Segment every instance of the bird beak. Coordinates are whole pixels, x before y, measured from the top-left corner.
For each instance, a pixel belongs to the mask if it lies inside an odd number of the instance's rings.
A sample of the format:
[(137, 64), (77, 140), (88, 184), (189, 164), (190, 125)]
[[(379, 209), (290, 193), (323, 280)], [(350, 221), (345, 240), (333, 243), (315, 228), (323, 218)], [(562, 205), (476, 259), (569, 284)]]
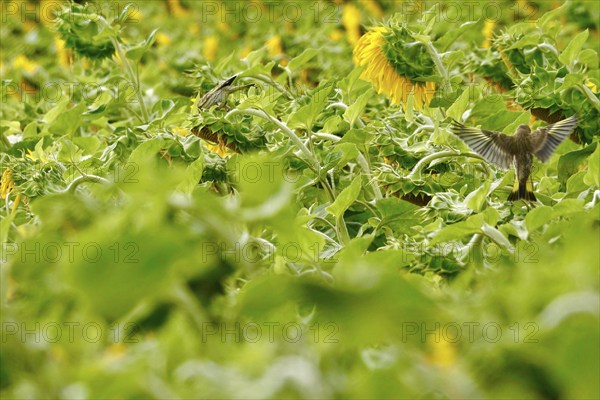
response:
[(236, 79), (237, 75), (235, 75), (225, 81), (221, 86), (222, 87), (228, 86), (232, 84), (235, 79)]

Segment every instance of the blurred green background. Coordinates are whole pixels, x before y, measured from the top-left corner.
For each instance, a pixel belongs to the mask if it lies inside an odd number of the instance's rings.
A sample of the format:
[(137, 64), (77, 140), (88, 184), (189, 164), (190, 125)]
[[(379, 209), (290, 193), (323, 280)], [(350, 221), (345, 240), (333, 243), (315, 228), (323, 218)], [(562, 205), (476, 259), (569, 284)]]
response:
[[(485, 1), (471, 2), (391, 1), (156, 1), (119, 2), (3, 1), (1, 29), (2, 108), (0, 112), (2, 192), (1, 215), (1, 324), (0, 392), (3, 398), (256, 398), (600, 398), (599, 310), (600, 166), (598, 90), (599, 4), (591, 1)], [(452, 77), (452, 93), (437, 92), (435, 102), (421, 112), (401, 109), (373, 91), (352, 62), (352, 48), (368, 29), (391, 18), (430, 28), (429, 33)], [(577, 112), (585, 116), (575, 136), (560, 146), (549, 163), (536, 165), (534, 175), (541, 204), (533, 209), (504, 202), (514, 176), (467, 157), (442, 155), (462, 144), (447, 132), (441, 110), (450, 108), (473, 124), (503, 131), (516, 121), (544, 125), (555, 115)], [(256, 86), (232, 97), (226, 106), (198, 112), (191, 106), (196, 97), (229, 76)], [(243, 150), (240, 155), (189, 133), (203, 125)], [(291, 130), (307, 147), (304, 153), (286, 130)]]

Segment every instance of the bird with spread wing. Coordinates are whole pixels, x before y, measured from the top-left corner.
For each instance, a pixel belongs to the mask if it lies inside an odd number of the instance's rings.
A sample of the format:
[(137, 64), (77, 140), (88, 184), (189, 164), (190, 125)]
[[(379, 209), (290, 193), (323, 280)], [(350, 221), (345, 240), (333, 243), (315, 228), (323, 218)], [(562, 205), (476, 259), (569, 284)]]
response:
[(578, 124), (577, 116), (572, 116), (556, 123), (539, 128), (532, 132), (528, 125), (519, 125), (514, 135), (509, 136), (503, 133), (466, 126), (453, 120), (451, 131), (466, 143), (468, 147), (488, 161), (502, 168), (508, 169), (512, 163), (515, 169), (515, 181), (513, 190), (508, 197), (507, 201), (515, 201), (521, 199), (528, 201), (537, 201), (533, 191), (533, 184), (530, 178), (534, 155), (543, 162), (548, 161), (558, 145), (568, 137)]

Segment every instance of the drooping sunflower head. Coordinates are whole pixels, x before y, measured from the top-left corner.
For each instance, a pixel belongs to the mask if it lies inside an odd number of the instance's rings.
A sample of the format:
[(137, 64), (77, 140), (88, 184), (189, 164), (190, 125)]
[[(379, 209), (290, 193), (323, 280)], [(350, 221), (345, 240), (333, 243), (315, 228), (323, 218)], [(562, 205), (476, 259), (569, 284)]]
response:
[(415, 107), (420, 110), (431, 101), (435, 92), (436, 66), (425, 44), (415, 38), (409, 29), (402, 25), (393, 28), (383, 27), (375, 27), (360, 38), (353, 52), (354, 62), (359, 66), (366, 66), (360, 78), (371, 82), (379, 93), (383, 93), (391, 99), (392, 103), (399, 104), (405, 109), (410, 94), (413, 94)]

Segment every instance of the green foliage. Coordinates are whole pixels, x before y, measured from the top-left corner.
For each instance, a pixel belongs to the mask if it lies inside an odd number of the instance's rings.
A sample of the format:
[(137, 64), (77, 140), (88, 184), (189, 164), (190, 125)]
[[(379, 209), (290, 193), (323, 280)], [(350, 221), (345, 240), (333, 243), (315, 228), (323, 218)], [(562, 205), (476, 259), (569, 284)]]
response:
[[(599, 398), (599, 321), (600, 149), (598, 143), (598, 4), (573, 0), (552, 11), (550, 2), (528, 2), (536, 13), (506, 0), (497, 4), (515, 8), (498, 16), (489, 48), (483, 48), (484, 18), (498, 2), (484, 2), (451, 19), (452, 4), (440, 2), (411, 14), (405, 1), (265, 3), (261, 21), (251, 21), (247, 2), (152, 2), (133, 2), (123, 9), (68, 4), (55, 25), (26, 20), (10, 11), (2, 25), (2, 55), (21, 52), (30, 63), (2, 58), (4, 100), (0, 112), (0, 263), (1, 324), (0, 395), (11, 398)], [(471, 152), (448, 129), (450, 118), (511, 134), (519, 123), (548, 124), (540, 117), (579, 114), (578, 142), (564, 141), (547, 164), (535, 162), (532, 175), (539, 204), (507, 203), (515, 173), (498, 170)], [(422, 111), (394, 106), (362, 79), (352, 63), (350, 4), (360, 13), (362, 22), (383, 25), (402, 16), (407, 28), (394, 39), (405, 69), (417, 58), (431, 70), (405, 71), (414, 80), (435, 77), (439, 93)], [(198, 111), (197, 97), (235, 74), (235, 85), (255, 85), (230, 95), (223, 104)], [(444, 83), (425, 46), (431, 41), (450, 76)], [(56, 40), (62, 37), (74, 60), (64, 65), (64, 54)], [(281, 39), (281, 54), (264, 46), (276, 34)], [(241, 13), (224, 15), (211, 9), (237, 5)], [(298, 20), (280, 16), (297, 6), (301, 12)], [(211, 57), (209, 36), (219, 41)], [(49, 87), (58, 87), (58, 96), (50, 97)], [(370, 6), (379, 5), (382, 17)]]
[(435, 66), (430, 54), (425, 44), (418, 41), (414, 33), (406, 26), (393, 27), (389, 32), (384, 34), (385, 42), (383, 49), (386, 57), (399, 75), (407, 77), (412, 82), (419, 82), (430, 81), (434, 79), (435, 71)]
[(92, 59), (100, 60), (104, 58), (110, 58), (116, 52), (113, 43), (110, 39), (112, 27), (102, 23), (100, 15), (90, 15), (85, 6), (74, 3), (57, 15), (58, 21), (57, 28), (61, 35), (62, 39), (66, 41), (66, 46), (82, 56)]

